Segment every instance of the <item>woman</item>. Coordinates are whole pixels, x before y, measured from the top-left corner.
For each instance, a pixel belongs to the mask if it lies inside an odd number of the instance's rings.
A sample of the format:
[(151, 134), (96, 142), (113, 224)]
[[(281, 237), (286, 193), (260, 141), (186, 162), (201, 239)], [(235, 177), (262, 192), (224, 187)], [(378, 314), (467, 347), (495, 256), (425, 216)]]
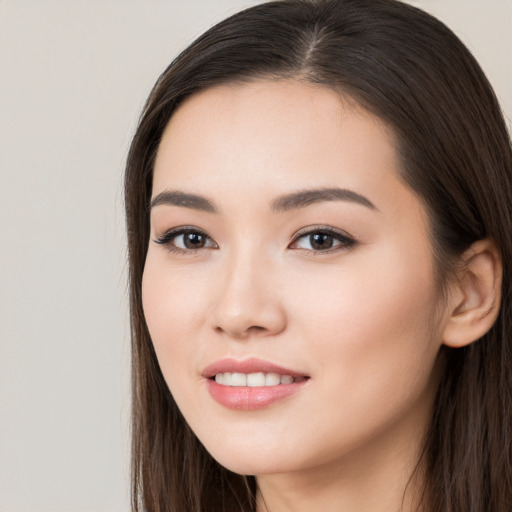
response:
[(336, 510), (505, 512), (512, 509), (512, 394), (510, 322), (512, 233), (512, 155), (509, 136), (492, 89), (471, 54), (445, 26), (422, 11), (393, 0), (285, 0), (252, 7), (218, 24), (198, 39), (169, 66), (151, 92), (132, 143), (126, 170), (126, 205), (129, 243), (133, 358), (133, 509), (137, 511), (230, 511)]

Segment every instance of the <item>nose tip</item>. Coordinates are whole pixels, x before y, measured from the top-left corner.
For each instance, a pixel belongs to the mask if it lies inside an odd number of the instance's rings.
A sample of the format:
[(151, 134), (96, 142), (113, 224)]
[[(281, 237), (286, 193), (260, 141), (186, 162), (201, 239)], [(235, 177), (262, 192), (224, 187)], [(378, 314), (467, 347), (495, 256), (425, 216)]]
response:
[(281, 301), (272, 284), (268, 271), (266, 276), (260, 276), (250, 271), (250, 267), (240, 268), (230, 271), (228, 278), (224, 280), (224, 285), (216, 303), (214, 317), (214, 328), (217, 333), (221, 333), (233, 338), (240, 340), (257, 337), (264, 337), (279, 334), (286, 326), (286, 315)]

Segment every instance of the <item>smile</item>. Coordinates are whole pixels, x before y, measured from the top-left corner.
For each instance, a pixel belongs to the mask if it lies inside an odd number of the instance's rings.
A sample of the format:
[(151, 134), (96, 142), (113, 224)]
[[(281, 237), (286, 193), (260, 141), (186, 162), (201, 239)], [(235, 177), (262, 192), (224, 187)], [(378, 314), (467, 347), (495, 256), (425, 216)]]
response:
[(241, 387), (266, 387), (291, 384), (299, 380), (304, 379), (304, 377), (295, 378), (290, 375), (282, 375), (273, 372), (269, 373), (260, 372), (247, 374), (234, 372), (235, 373), (226, 372), (222, 373), (217, 373), (214, 378), (215, 382), (224, 386)]
[(210, 396), (219, 404), (230, 409), (248, 411), (262, 409), (298, 393), (310, 379), (306, 374), (282, 367), (270, 362), (254, 358), (240, 361), (227, 357), (212, 364), (203, 370), (202, 375), (205, 379)]

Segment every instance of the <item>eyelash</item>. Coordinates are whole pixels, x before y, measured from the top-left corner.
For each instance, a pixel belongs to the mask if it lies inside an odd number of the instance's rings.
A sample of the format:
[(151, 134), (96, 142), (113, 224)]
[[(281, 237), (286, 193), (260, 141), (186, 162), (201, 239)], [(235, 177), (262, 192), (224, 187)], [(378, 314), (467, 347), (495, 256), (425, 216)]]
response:
[[(296, 233), (288, 247), (294, 250), (303, 250), (318, 255), (335, 252), (348, 249), (356, 245), (357, 241), (346, 233), (327, 226), (316, 226), (304, 228)], [(188, 226), (184, 226), (167, 231), (155, 239), (154, 242), (165, 247), (171, 252), (182, 254), (196, 254), (201, 249), (214, 249), (218, 248), (217, 244), (204, 232), (194, 227)], [(314, 235), (323, 235), (332, 238), (334, 242), (338, 242), (336, 246), (318, 250), (294, 247), (300, 240)], [(213, 245), (196, 248), (195, 249), (177, 247), (172, 243), (177, 237), (185, 234), (190, 234), (203, 237)]]
[(203, 247), (192, 249), (176, 247), (173, 242), (178, 236), (186, 234), (191, 234), (204, 237), (207, 240), (212, 242), (212, 239), (207, 234), (200, 230), (191, 226), (183, 226), (181, 227), (175, 228), (168, 231), (156, 238), (155, 243), (165, 246), (169, 251), (182, 254), (192, 254), (196, 253), (201, 249), (206, 249), (217, 248), (217, 247), (214, 241), (214, 247)]
[(328, 226), (316, 226), (312, 227), (308, 227), (304, 228), (295, 234), (292, 241), (289, 246), (290, 248), (300, 240), (315, 235), (322, 235), (330, 237), (336, 242), (340, 242), (333, 247), (327, 249), (317, 250), (296, 248), (295, 250), (304, 250), (313, 254), (318, 255), (340, 251), (348, 249), (356, 245), (357, 241), (352, 237), (346, 233)]

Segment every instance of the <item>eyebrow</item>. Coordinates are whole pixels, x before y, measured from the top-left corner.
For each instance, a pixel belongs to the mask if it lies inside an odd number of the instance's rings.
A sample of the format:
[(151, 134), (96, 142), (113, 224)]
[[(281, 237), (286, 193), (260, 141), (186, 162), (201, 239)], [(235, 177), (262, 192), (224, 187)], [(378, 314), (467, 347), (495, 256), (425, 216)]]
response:
[(213, 202), (202, 196), (194, 194), (181, 192), (182, 191), (164, 191), (155, 196), (151, 201), (150, 208), (151, 209), (157, 206), (164, 205), (178, 206), (202, 211), (210, 213), (219, 213)]
[(272, 204), (272, 210), (278, 212), (282, 212), (306, 207), (319, 202), (332, 201), (346, 201), (362, 205), (373, 210), (379, 209), (366, 197), (351, 190), (342, 188), (321, 188), (319, 189), (303, 190), (282, 196), (276, 199)]
[[(304, 190), (284, 195), (279, 197), (272, 202), (271, 207), (274, 212), (285, 212), (291, 210), (303, 208), (319, 202), (332, 201), (345, 201), (359, 204), (374, 210), (378, 210), (374, 204), (366, 197), (351, 190), (340, 188), (321, 188)], [(211, 213), (219, 213), (219, 210), (211, 200), (203, 196), (179, 191), (164, 191), (155, 196), (151, 201), (150, 205), (150, 209), (162, 205), (167, 205), (183, 207)]]

